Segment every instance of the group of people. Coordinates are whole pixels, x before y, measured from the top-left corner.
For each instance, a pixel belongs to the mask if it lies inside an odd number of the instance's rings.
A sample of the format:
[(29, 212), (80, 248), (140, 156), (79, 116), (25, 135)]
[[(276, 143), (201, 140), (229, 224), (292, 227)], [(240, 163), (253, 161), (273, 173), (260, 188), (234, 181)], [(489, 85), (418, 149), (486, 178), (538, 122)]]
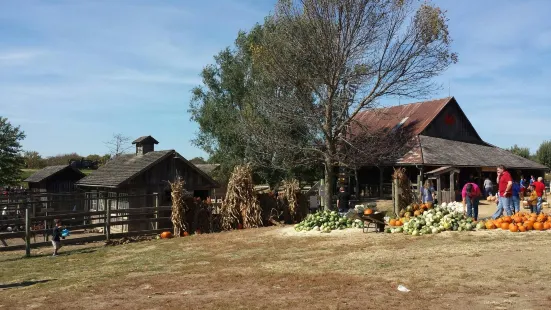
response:
[[(509, 215), (520, 212), (522, 202), (526, 196), (530, 211), (539, 215), (542, 209), (542, 205), (545, 200), (546, 194), (545, 185), (541, 176), (536, 179), (532, 175), (529, 183), (521, 176), (518, 178), (514, 178), (505, 166), (501, 165), (496, 168), (497, 174), (497, 192), (496, 194), (497, 210), (492, 216), (493, 219), (500, 217), (504, 214)], [(463, 187), (461, 193), (462, 201), (466, 215), (478, 221), (478, 208), (480, 199), (484, 196), (478, 184), (471, 182), (467, 182)], [(431, 204), (435, 202), (435, 192), (430, 181), (427, 180), (421, 190), (421, 199), (423, 203)], [(485, 197), (493, 196), (493, 182), (487, 177), (483, 184)]]

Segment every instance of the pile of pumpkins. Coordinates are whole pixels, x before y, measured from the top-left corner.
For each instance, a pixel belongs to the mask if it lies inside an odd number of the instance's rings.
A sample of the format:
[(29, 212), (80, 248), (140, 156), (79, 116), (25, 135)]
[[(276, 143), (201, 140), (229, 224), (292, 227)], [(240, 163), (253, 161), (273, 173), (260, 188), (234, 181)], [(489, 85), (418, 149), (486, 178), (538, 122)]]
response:
[(499, 218), (495, 220), (489, 220), (485, 222), (485, 229), (497, 229), (508, 230), (511, 232), (526, 232), (532, 230), (542, 231), (551, 229), (551, 216), (544, 214), (537, 215), (534, 213), (524, 213), (520, 212), (511, 216), (506, 216)]
[(495, 196), (488, 196), (487, 199), (488, 202), (491, 202), (496, 201), (497, 197)]
[(396, 227), (401, 226), (406, 222), (408, 222), (411, 217), (414, 217), (422, 215), (424, 211), (426, 211), (433, 208), (433, 206), (428, 204), (412, 204), (403, 209), (399, 212), (399, 218), (394, 219), (394, 218), (389, 220), (388, 224), (390, 225), (388, 226)]

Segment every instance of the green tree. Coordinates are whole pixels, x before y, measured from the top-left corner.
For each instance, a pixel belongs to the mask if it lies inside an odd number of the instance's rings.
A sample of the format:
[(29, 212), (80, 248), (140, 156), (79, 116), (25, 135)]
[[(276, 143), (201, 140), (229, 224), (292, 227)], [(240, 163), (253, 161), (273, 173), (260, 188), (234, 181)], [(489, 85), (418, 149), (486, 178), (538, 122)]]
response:
[(20, 130), (19, 126), (15, 127), (9, 122), (7, 118), (0, 117), (0, 185), (15, 185), (20, 181), (21, 175), (21, 170), (24, 166), (25, 163), (23, 158), (20, 141), (22, 141), (25, 137), (24, 132)]
[(25, 151), (23, 155), (24, 160), (25, 164), (25, 168), (30, 169), (40, 169), (45, 167), (46, 166), (46, 162), (45, 161), (39, 153), (35, 151)]
[[(252, 61), (252, 50), (254, 45), (259, 43), (263, 34), (263, 29), (262, 25), (257, 25), (248, 32), (240, 32), (235, 42), (234, 48), (226, 48), (214, 57), (215, 63), (205, 67), (201, 73), (203, 85), (193, 89), (193, 95), (189, 110), (192, 120), (198, 123), (200, 130), (192, 142), (209, 154), (209, 162), (220, 164), (220, 168), (216, 170), (216, 180), (223, 181), (228, 179), (235, 165), (252, 162), (257, 178), (274, 184), (285, 176), (298, 172), (296, 168), (281, 160), (277, 153), (267, 153), (262, 147), (262, 143), (251, 138), (250, 131), (259, 128), (263, 130), (277, 126), (277, 122), (269, 122), (258, 113), (255, 106), (258, 93), (275, 93), (279, 90), (275, 83), (265, 83), (264, 80), (254, 68)], [(278, 134), (293, 139), (297, 144), (300, 140), (292, 132), (297, 128), (286, 124), (285, 128), (278, 127)], [(253, 124), (263, 126), (254, 127)]]
[(548, 166), (546, 167), (551, 168), (551, 141), (544, 141), (539, 147), (536, 153), (537, 161), (543, 165)]
[[(326, 201), (331, 201), (333, 191), (335, 166), (347, 159), (340, 152), (347, 147), (345, 141), (352, 131), (355, 136), (363, 134), (354, 119), (360, 111), (375, 108), (382, 98), (407, 97), (426, 97), (439, 87), (432, 81), (458, 59), (450, 50), (451, 41), (444, 11), (427, 3), (417, 6), (413, 0), (388, 0), (376, 1), (354, 0), (329, 1), (309, 0), (279, 0), (274, 15), (267, 18), (261, 42), (252, 46), (254, 63), (265, 83), (277, 85), (278, 93), (260, 91), (255, 93), (255, 116), (262, 121), (248, 127), (249, 140), (261, 145), (260, 149), (267, 154), (287, 154), (283, 160), (289, 165), (307, 162), (324, 166), (326, 183), (325, 194)], [(290, 135), (281, 134), (281, 128), (295, 127), (300, 129)]]
[(84, 157), (76, 153), (70, 153), (68, 154), (59, 154), (54, 156), (50, 156), (45, 159), (46, 165), (48, 166), (61, 165), (65, 165), (69, 164), (70, 160), (74, 159), (75, 160), (79, 160), (83, 158)]
[(530, 159), (530, 153), (529, 148), (525, 147), (519, 147), (519, 146), (515, 144), (514, 146), (506, 150), (516, 155), (520, 156), (527, 159)]

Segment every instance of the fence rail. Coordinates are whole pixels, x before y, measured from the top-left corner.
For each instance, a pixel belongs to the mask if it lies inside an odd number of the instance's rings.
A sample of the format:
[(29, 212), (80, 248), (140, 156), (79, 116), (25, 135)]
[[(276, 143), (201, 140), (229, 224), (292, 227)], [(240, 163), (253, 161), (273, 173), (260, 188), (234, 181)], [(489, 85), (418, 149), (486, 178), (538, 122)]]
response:
[[(94, 192), (95, 197), (87, 197), (80, 192), (73, 195), (57, 195), (71, 198), (75, 201), (82, 202), (88, 200), (104, 201), (103, 205), (97, 204), (102, 210), (95, 209), (72, 211), (56, 211), (45, 208), (44, 212), (36, 211), (36, 204), (43, 204), (50, 205), (56, 202), (52, 200), (30, 200), (6, 203), (2, 210), (10, 211), (14, 209), (18, 211), (16, 215), (4, 212), (0, 221), (0, 229), (9, 227), (11, 231), (5, 232), (0, 232), (0, 251), (12, 250), (26, 248), (26, 256), (30, 256), (30, 248), (49, 244), (49, 236), (53, 231), (53, 219), (59, 219), (64, 227), (71, 231), (71, 236), (64, 240), (66, 244), (104, 240), (109, 241), (111, 237), (156, 233), (171, 228), (171, 216), (166, 216), (166, 211), (171, 211), (171, 206), (159, 206), (158, 194), (123, 195), (114, 197), (110, 196), (106, 193)], [(119, 199), (131, 199), (140, 197), (154, 197), (151, 203), (155, 206), (149, 207), (126, 208), (116, 209), (120, 206)], [(89, 230), (99, 229), (101, 230), (94, 235), (82, 236)], [(25, 244), (9, 244), (5, 241), (13, 241), (23, 239)], [(40, 234), (43, 238), (42, 242), (35, 240)], [(112, 210), (112, 203), (105, 203), (108, 199), (114, 201)], [(122, 230), (119, 232), (111, 233), (111, 230)], [(17, 208), (6, 208), (15, 204)], [(24, 212), (24, 218), (19, 217)]]

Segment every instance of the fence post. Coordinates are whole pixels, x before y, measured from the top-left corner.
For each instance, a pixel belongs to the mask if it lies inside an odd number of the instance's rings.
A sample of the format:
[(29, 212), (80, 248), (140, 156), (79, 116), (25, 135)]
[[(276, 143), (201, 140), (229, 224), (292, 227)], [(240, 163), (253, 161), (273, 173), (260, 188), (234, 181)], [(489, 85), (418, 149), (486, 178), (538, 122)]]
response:
[(26, 257), (30, 257), (30, 236), (31, 232), (30, 225), (30, 208), (27, 206), (25, 209), (25, 235), (26, 253)]
[(400, 194), (399, 181), (398, 179), (394, 179), (393, 182), (394, 206), (394, 212), (398, 217), (400, 210)]
[(158, 193), (153, 193), (155, 196), (155, 209), (154, 216), (156, 220), (154, 223), (155, 223), (154, 227), (156, 231), (158, 228), (158, 210), (159, 204)]
[(109, 241), (110, 239), (110, 212), (111, 214), (110, 206), (107, 202), (107, 192), (105, 192), (104, 195), (103, 200), (106, 213), (105, 216), (105, 231), (106, 241)]

